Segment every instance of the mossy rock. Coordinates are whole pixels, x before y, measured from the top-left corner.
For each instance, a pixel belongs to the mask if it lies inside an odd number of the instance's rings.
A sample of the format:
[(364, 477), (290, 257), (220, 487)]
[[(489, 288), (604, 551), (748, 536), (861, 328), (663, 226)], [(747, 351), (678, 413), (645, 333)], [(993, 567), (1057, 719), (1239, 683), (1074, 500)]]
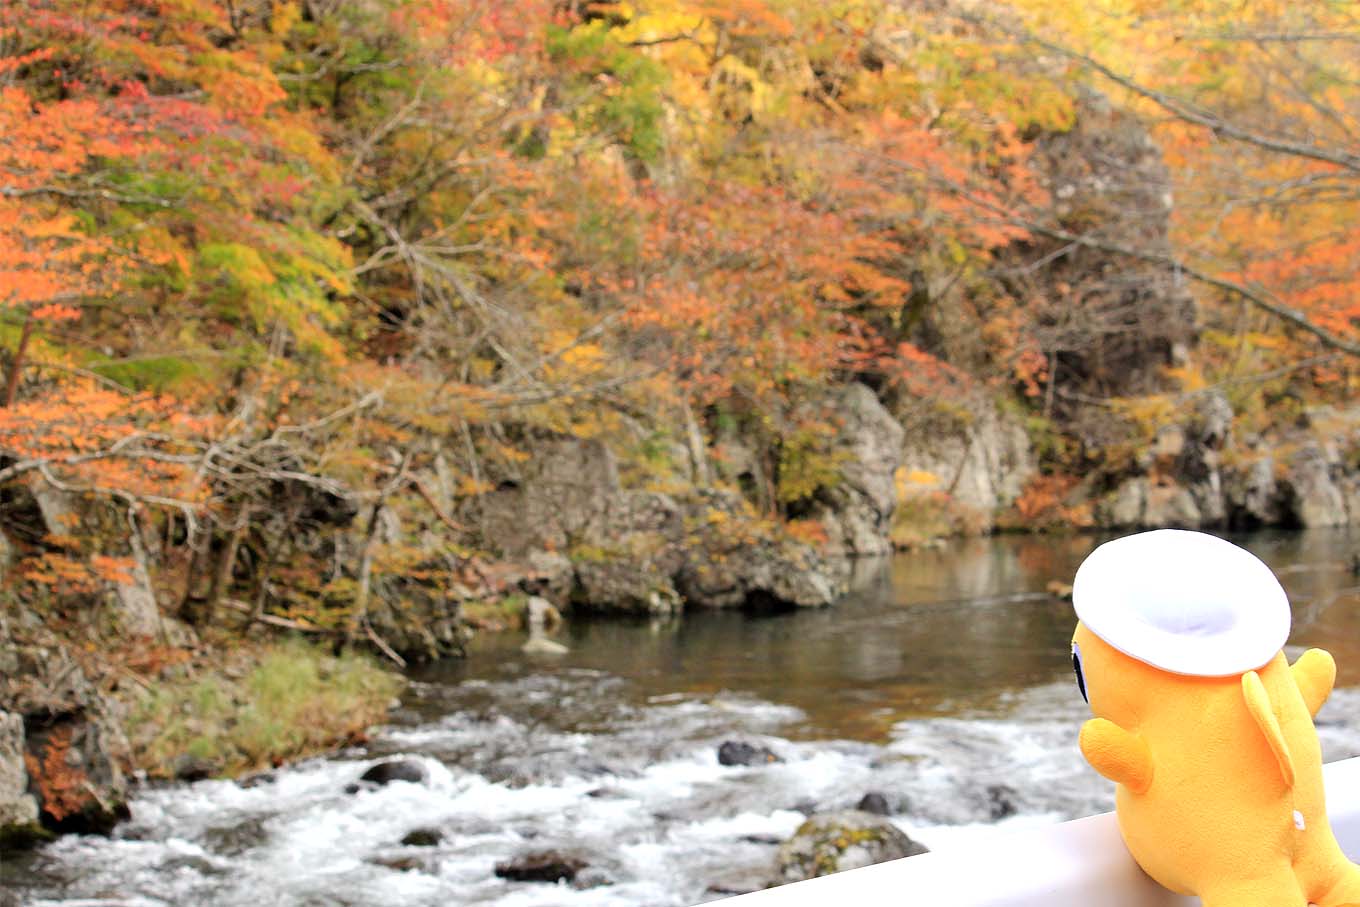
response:
[(55, 834), (46, 829), (36, 822), (27, 822), (11, 825), (0, 825), (0, 857), (35, 847), (40, 844), (47, 843), (55, 838)]
[(914, 841), (884, 817), (856, 809), (811, 816), (779, 850), (772, 885), (791, 883), (927, 852), (928, 848)]

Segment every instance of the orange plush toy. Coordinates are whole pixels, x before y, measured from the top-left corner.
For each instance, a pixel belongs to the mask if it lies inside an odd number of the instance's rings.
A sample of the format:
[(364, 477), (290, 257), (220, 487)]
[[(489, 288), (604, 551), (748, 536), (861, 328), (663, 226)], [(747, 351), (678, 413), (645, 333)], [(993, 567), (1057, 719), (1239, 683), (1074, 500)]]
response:
[(1320, 749), (1312, 719), (1332, 690), (1336, 664), (1327, 652), (1309, 649), (1291, 668), (1281, 650), (1290, 628), (1290, 609), (1283, 589), (1267, 566), (1246, 550), (1204, 533), (1160, 529), (1100, 545), (1081, 565), (1074, 580), (1073, 601), (1079, 619), (1071, 648), (1078, 683), (1095, 716), (1081, 730), (1079, 747), (1096, 771), (1117, 783), (1116, 806), (1120, 830), (1133, 857), (1152, 878), (1177, 893), (1199, 895), (1206, 907), (1332, 907), (1360, 903), (1360, 869), (1344, 856), (1330, 828), (1324, 804)]

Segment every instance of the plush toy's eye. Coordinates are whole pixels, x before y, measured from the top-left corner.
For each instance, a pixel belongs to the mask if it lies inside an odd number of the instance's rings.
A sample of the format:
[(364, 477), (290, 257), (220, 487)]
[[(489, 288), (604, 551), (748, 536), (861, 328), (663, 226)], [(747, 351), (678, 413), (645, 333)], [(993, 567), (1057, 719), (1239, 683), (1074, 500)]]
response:
[(1086, 685), (1083, 672), (1079, 646), (1074, 642), (1072, 645), (1072, 662), (1079, 690), (1084, 700), (1089, 704), (1089, 699), (1087, 694)]

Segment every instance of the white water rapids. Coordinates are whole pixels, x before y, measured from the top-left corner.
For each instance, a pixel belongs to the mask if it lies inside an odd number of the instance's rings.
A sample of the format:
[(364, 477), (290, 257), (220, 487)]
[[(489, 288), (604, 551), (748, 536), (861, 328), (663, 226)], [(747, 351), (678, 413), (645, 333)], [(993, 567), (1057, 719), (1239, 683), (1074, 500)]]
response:
[[(517, 638), (456, 665), (421, 673), (398, 711), (366, 748), (290, 766), (246, 784), (224, 781), (141, 787), (131, 805), (133, 818), (108, 838), (68, 837), (0, 867), (0, 906), (8, 894), (33, 907), (684, 907), (760, 886), (770, 876), (777, 846), (813, 812), (852, 807), (870, 790), (884, 795), (896, 825), (933, 849), (975, 846), (980, 837), (1109, 810), (1112, 788), (1084, 764), (1076, 745), (1078, 727), (1089, 714), (1066, 665), (1071, 606), (1041, 593), (1049, 577), (1068, 575), (1091, 541), (990, 540), (935, 556), (896, 560), (891, 575), (859, 600), (823, 612), (763, 617), (704, 613), (662, 627), (614, 622), (573, 622), (564, 638), (573, 652), (559, 661), (534, 663), (519, 654)], [(1327, 762), (1360, 754), (1360, 599), (1342, 558), (1348, 539), (1312, 535), (1262, 543), (1267, 561), (1280, 570), (1296, 609), (1291, 659), (1306, 645), (1324, 645), (1336, 653), (1342, 682), (1317, 721)], [(495, 876), (495, 864), (542, 849), (561, 851), (587, 862), (573, 884), (509, 881)], [(417, 761), (426, 779), (345, 792), (371, 766), (394, 757)], [(719, 765), (717, 747), (729, 739), (769, 747), (784, 761), (749, 767)], [(421, 829), (442, 836), (433, 846), (402, 845), (402, 838)]]

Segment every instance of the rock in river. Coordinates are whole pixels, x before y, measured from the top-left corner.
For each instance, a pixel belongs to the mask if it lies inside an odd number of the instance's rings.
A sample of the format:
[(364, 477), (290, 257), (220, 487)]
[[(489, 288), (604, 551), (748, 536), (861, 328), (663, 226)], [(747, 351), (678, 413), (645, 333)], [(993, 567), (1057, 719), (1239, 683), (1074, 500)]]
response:
[(857, 805), (858, 810), (875, 815), (884, 816), (890, 815), (892, 811), (887, 797), (882, 793), (875, 791), (870, 791), (863, 796)]
[(396, 781), (403, 781), (413, 783), (422, 783), (426, 777), (424, 768), (420, 763), (413, 760), (396, 760), (377, 764), (368, 769), (360, 778), (360, 782), (367, 782), (381, 786)]
[(752, 766), (783, 762), (781, 758), (768, 748), (756, 746), (742, 741), (725, 741), (720, 746), (718, 752), (718, 760), (720, 765), (729, 766)]
[(573, 881), (579, 872), (589, 866), (586, 861), (576, 856), (555, 851), (537, 851), (524, 854), (505, 862), (497, 863), (494, 870), (496, 876), (513, 881), (535, 881), (555, 883), (561, 880)]
[(430, 847), (440, 844), (444, 837), (443, 833), (437, 829), (421, 828), (410, 832), (402, 838), (400, 843), (404, 846)]
[(786, 884), (927, 852), (927, 848), (911, 839), (888, 820), (856, 809), (813, 816), (779, 849), (772, 885)]

